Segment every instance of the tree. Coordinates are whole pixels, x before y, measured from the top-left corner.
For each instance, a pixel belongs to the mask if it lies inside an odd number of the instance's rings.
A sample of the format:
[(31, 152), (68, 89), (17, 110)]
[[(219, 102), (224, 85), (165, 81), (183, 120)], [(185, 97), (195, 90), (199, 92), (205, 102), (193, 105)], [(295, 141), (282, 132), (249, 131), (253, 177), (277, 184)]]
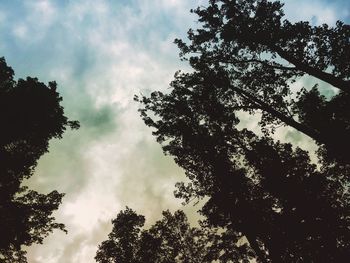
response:
[(238, 238), (230, 231), (219, 231), (218, 228), (207, 227), (204, 222), (198, 227), (191, 227), (184, 212), (178, 210), (173, 214), (168, 211), (163, 211), (163, 218), (158, 221), (147, 230), (142, 228), (144, 224), (145, 220), (144, 216), (138, 215), (133, 210), (128, 208), (117, 215), (116, 219), (112, 220), (113, 228), (108, 240), (102, 242), (98, 250), (95, 258), (98, 263), (107, 263), (111, 262), (120, 263), (142, 263), (146, 262), (163, 263), (169, 263), (182, 262), (187, 263), (208, 262), (212, 262), (216, 260), (220, 262), (248, 262), (248, 260), (253, 258), (254, 254), (246, 243), (238, 245), (231, 241)]
[(69, 121), (64, 115), (63, 107), (59, 104), (62, 99), (56, 90), (56, 82), (50, 82), (48, 86), (34, 78), (14, 80), (14, 70), (7, 65), (4, 58), (0, 58), (0, 120), (2, 124), (0, 139), (0, 220), (1, 231), (0, 250), (0, 259), (5, 262), (26, 262), (25, 253), (22, 249), (22, 245), (28, 246), (34, 243), (41, 243), (46, 236), (55, 229), (64, 230), (64, 224), (55, 223), (52, 212), (57, 209), (64, 195), (54, 191), (48, 194), (41, 194), (21, 185), (22, 181), (32, 176), (38, 160), (44, 153), (48, 152), (48, 141), (53, 138), (61, 138), (64, 131), (69, 127), (75, 129), (79, 127), (79, 123), (75, 121)]
[[(193, 69), (191, 73), (177, 72), (169, 93), (154, 92), (149, 96), (135, 97), (141, 104), (140, 113), (146, 124), (153, 128), (153, 132), (165, 153), (173, 156), (177, 164), (184, 169), (190, 184), (178, 183), (176, 195), (188, 202), (195, 198), (209, 199), (201, 210), (209, 226), (229, 229), (237, 236), (244, 236), (254, 251), (259, 262), (341, 262), (350, 256), (350, 219), (349, 170), (347, 149), (349, 140), (349, 96), (346, 87), (349, 77), (347, 69), (349, 60), (342, 61), (349, 53), (349, 28), (339, 22), (335, 28), (311, 26), (305, 22), (293, 24), (286, 20), (282, 21), (283, 13), (280, 2), (258, 1), (212, 1), (207, 7), (195, 9), (203, 28), (189, 31), (190, 45), (178, 40), (182, 58), (188, 59)], [(277, 123), (293, 127), (314, 139), (320, 146), (318, 153), (319, 165), (312, 164), (307, 152), (292, 145), (273, 140), (272, 135)], [(309, 74), (342, 90), (332, 98), (322, 96), (317, 86), (294, 95), (291, 89), (291, 83), (305, 74)], [(250, 130), (239, 128), (241, 110), (252, 114), (263, 112), (259, 125), (265, 133), (259, 137)], [(334, 36), (339, 42), (333, 43), (330, 36)], [(296, 98), (288, 99), (292, 94)]]
[[(229, 96), (235, 110), (241, 110), (251, 112), (262, 112), (261, 124), (265, 131), (273, 132), (276, 125), (284, 124), (290, 126), (312, 138), (320, 145), (325, 146), (329, 158), (349, 162), (347, 151), (349, 147), (347, 139), (350, 131), (348, 111), (344, 110), (339, 111), (335, 105), (341, 105), (345, 108), (349, 107), (350, 79), (349, 71), (350, 65), (350, 27), (339, 21), (334, 28), (327, 25), (312, 26), (307, 22), (292, 23), (284, 18), (283, 5), (278, 1), (256, 0), (222, 0), (210, 0), (207, 7), (198, 8), (192, 11), (198, 15), (202, 26), (198, 29), (189, 31), (188, 36), (190, 41), (188, 44), (181, 40), (175, 40), (181, 51), (180, 55), (183, 59), (188, 60), (195, 71), (192, 75), (178, 74), (177, 78), (185, 78), (188, 83), (192, 77), (193, 82), (200, 81), (207, 74), (215, 74), (221, 81), (216, 83), (218, 92), (222, 92), (222, 96)], [(309, 91), (304, 88), (298, 95), (294, 93), (291, 84), (305, 75), (311, 76), (317, 81), (325, 82), (339, 90), (339, 94), (330, 100), (320, 95), (316, 88)], [(316, 113), (320, 116), (326, 112), (322, 122), (315, 123), (319, 118), (313, 118)], [(296, 99), (305, 103), (295, 103)], [(305, 116), (311, 112), (312, 117)]]
[(137, 215), (134, 211), (127, 207), (126, 210), (121, 212), (117, 215), (116, 219), (112, 220), (113, 228), (112, 232), (109, 235), (109, 240), (104, 241), (99, 247), (95, 259), (99, 262), (103, 263), (114, 262), (119, 262), (123, 263), (130, 262), (135, 262), (136, 258), (137, 248), (137, 244), (140, 238), (141, 227), (143, 227), (145, 220), (143, 216)]
[(233, 229), (238, 236), (241, 232), (248, 240), (261, 262), (293, 262), (297, 258), (306, 262), (321, 262), (324, 258), (329, 262), (336, 262), (347, 256), (350, 250), (349, 231), (349, 192), (347, 186), (349, 182), (348, 166), (322, 166), (320, 170), (310, 162), (308, 153), (298, 148), (293, 150), (292, 145), (274, 141), (268, 137), (260, 138), (246, 129), (238, 130), (235, 126), (239, 121), (228, 105), (218, 101), (215, 90), (210, 87), (197, 85), (195, 94), (181, 86), (174, 86), (171, 94), (153, 93), (150, 98), (143, 98), (144, 108), (141, 112), (146, 123), (155, 129), (154, 134), (162, 145), (165, 153), (174, 156), (176, 163), (184, 169), (187, 176), (192, 182), (187, 185), (179, 182), (176, 196), (188, 202), (194, 198), (210, 198), (202, 210), (211, 226)]

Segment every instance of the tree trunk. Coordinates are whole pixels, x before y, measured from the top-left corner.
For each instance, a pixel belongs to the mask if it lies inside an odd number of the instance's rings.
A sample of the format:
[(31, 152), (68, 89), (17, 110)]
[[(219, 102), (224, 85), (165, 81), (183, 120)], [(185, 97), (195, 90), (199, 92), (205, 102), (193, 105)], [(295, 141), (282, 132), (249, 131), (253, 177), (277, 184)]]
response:
[(292, 127), (308, 136), (312, 138), (316, 141), (320, 143), (325, 144), (327, 143), (318, 132), (294, 120), (293, 118), (289, 117), (282, 113), (276, 110), (266, 103), (247, 92), (239, 88), (233, 88), (244, 97), (253, 103), (257, 105), (258, 108), (269, 113), (287, 125)]
[(326, 82), (339, 89), (347, 93), (350, 93), (350, 81), (347, 81), (337, 77), (332, 74), (325, 72), (314, 67), (312, 67), (306, 64), (295, 58), (282, 49), (278, 47), (275, 46), (271, 49), (276, 52), (277, 52), (278, 55), (292, 64), (298, 69), (325, 82)]

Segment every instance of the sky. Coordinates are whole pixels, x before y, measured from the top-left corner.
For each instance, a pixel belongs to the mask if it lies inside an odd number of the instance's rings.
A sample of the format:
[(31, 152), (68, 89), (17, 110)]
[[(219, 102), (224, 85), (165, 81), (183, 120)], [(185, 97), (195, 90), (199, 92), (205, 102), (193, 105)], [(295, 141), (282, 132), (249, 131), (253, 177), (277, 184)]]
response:
[[(112, 228), (111, 221), (126, 205), (146, 216), (148, 226), (161, 217), (161, 211), (167, 209), (174, 210), (183, 208), (191, 219), (195, 220), (197, 207), (190, 206), (182, 207), (181, 202), (173, 197), (174, 183), (185, 179), (184, 173), (169, 156), (164, 156), (160, 147), (151, 135), (151, 130), (144, 125), (137, 111), (138, 105), (133, 100), (134, 94), (146, 94), (154, 90), (166, 91), (175, 71), (188, 68), (187, 63), (179, 61), (177, 48), (173, 43), (174, 38), (185, 38), (188, 29), (197, 25), (195, 16), (188, 11), (192, 8), (207, 4), (206, 0), (25, 0), (0, 0), (0, 54), (14, 70), (17, 78), (36, 77), (43, 82), (54, 80), (58, 83), (58, 90), (62, 96), (66, 115), (72, 120), (80, 120), (81, 128), (76, 131), (67, 131), (62, 139), (50, 141), (50, 152), (42, 157), (33, 177), (25, 183), (42, 194), (55, 190), (66, 194), (59, 209), (55, 214), (57, 221), (66, 225), (69, 234), (56, 231), (44, 240), (44, 245), (34, 245), (28, 248), (28, 263), (92, 263), (99, 243), (106, 239)], [(334, 24), (338, 19), (350, 22), (350, 3), (346, 0), (286, 0), (285, 13), (291, 21), (307, 20), (315, 24)], [(286, 140), (297, 140), (300, 145), (305, 145), (305, 140), (289, 130), (282, 130), (278, 136)], [(255, 122), (248, 117), (245, 124), (254, 128)]]

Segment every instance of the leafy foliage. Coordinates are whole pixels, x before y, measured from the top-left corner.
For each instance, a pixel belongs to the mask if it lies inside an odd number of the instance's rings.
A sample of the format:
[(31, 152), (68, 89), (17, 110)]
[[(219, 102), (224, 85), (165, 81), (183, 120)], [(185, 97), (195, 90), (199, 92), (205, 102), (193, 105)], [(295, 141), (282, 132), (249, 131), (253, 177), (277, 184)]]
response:
[(48, 141), (53, 138), (60, 138), (67, 127), (75, 129), (79, 127), (79, 123), (75, 121), (69, 121), (64, 115), (63, 108), (60, 104), (62, 99), (57, 92), (55, 82), (50, 82), (48, 86), (40, 82), (35, 78), (20, 79), (15, 82), (13, 69), (7, 65), (5, 59), (1, 57), (0, 62), (0, 120), (2, 124), (0, 139), (0, 220), (1, 231), (0, 250), (0, 259), (4, 262), (26, 262), (25, 253), (21, 248), (22, 244), (28, 246), (34, 243), (41, 243), (46, 236), (55, 229), (64, 230), (64, 225), (56, 223), (51, 215), (58, 207), (64, 195), (54, 191), (48, 194), (41, 194), (20, 185), (24, 179), (29, 178), (32, 174), (39, 158), (48, 151)]
[[(290, 126), (312, 138), (327, 149), (329, 158), (349, 162), (346, 152), (349, 147), (348, 139), (350, 131), (348, 122), (345, 117), (348, 111), (338, 111), (330, 106), (338, 103), (340, 98), (343, 107), (349, 107), (350, 77), (349, 73), (350, 63), (350, 27), (339, 21), (334, 28), (327, 25), (313, 26), (306, 22), (292, 23), (284, 18), (283, 5), (278, 1), (256, 0), (222, 0), (211, 0), (208, 7), (198, 8), (192, 12), (198, 14), (201, 27), (188, 32), (189, 44), (179, 39), (175, 40), (181, 51), (180, 55), (184, 59), (189, 61), (195, 72), (189, 75), (184, 74), (187, 82), (209, 81), (204, 77), (213, 75), (221, 81), (215, 81), (217, 92), (221, 97), (228, 96), (235, 109), (251, 112), (262, 112), (261, 127), (266, 133), (274, 131), (276, 126), (281, 124)], [(304, 101), (308, 99), (308, 103), (296, 104), (292, 84), (305, 75), (312, 76), (315, 81), (325, 82), (340, 90), (339, 96), (333, 97), (327, 107), (328, 114), (322, 118), (322, 124), (314, 115), (323, 116), (324, 98), (314, 90), (301, 92), (297, 100)], [(176, 78), (181, 80), (181, 73)], [(312, 123), (305, 119), (313, 119)], [(305, 116), (312, 113), (310, 117)], [(334, 122), (338, 124), (333, 126)]]
[(139, 263), (143, 262), (166, 263), (184, 262), (185, 263), (212, 262), (216, 260), (220, 260), (220, 262), (238, 262), (240, 259), (246, 262), (254, 257), (254, 254), (246, 243), (237, 245), (232, 241), (240, 238), (230, 231), (218, 231), (218, 229), (206, 226), (203, 221), (201, 227), (191, 227), (185, 214), (180, 210), (172, 214), (168, 211), (163, 211), (163, 218), (150, 227), (148, 230), (142, 229), (145, 221), (144, 217), (136, 214), (132, 209), (126, 207), (126, 210), (120, 212), (113, 221), (113, 230), (109, 235), (109, 239), (105, 241), (100, 245), (95, 258), (100, 263), (107, 263), (111, 262), (124, 263)]
[[(150, 96), (135, 97), (141, 104), (140, 113), (145, 123), (152, 128), (157, 141), (162, 144), (164, 152), (173, 156), (177, 164), (184, 169), (190, 184), (178, 183), (175, 195), (189, 202), (194, 198), (209, 199), (201, 210), (208, 226), (230, 230), (236, 236), (243, 236), (247, 239), (259, 262), (341, 262), (350, 257), (350, 230), (349, 157), (347, 153), (349, 146), (349, 70), (349, 27), (340, 22), (333, 28), (326, 25), (312, 26), (305, 22), (291, 23), (283, 18), (282, 4), (277, 1), (256, 0), (240, 1), (211, 0), (208, 7), (202, 7), (193, 11), (199, 15), (202, 27), (196, 30), (189, 30), (189, 44), (176, 39), (183, 59), (188, 60), (193, 69), (191, 73), (177, 72), (169, 93), (153, 92)], [(290, 126), (314, 139), (319, 146), (317, 166), (312, 163), (307, 152), (292, 145), (273, 140), (272, 135), (278, 124)], [(328, 83), (340, 91), (330, 99), (323, 96), (317, 86), (294, 93), (291, 84), (306, 74)], [(259, 136), (247, 129), (238, 127), (242, 110), (251, 114), (262, 113), (259, 124), (265, 135)]]
[[(293, 150), (292, 145), (275, 142), (267, 137), (260, 138), (246, 129), (238, 130), (234, 126), (239, 120), (223, 103), (219, 103), (214, 96), (203, 100), (199, 97), (182, 95), (181, 88), (174, 87), (173, 91), (167, 95), (154, 92), (151, 98), (144, 98), (145, 108), (160, 118), (157, 122), (149, 118), (145, 111), (141, 111), (147, 123), (157, 129), (154, 133), (166, 153), (173, 155), (178, 165), (185, 169), (186, 174), (191, 180), (190, 184), (179, 183), (176, 195), (188, 201), (194, 198), (210, 197), (202, 212), (213, 226), (234, 228), (237, 233), (244, 233), (252, 246), (256, 239), (255, 252), (262, 248), (268, 250), (260, 253), (260, 258), (272, 257), (273, 253), (278, 254), (273, 261), (281, 262), (293, 261), (297, 258), (313, 260), (328, 258), (332, 263), (344, 257), (349, 249), (349, 219), (347, 215), (349, 208), (349, 195), (347, 187), (349, 180), (347, 168), (340, 166), (324, 166), (319, 170), (311, 163), (307, 153), (299, 148)], [(338, 243), (344, 244), (344, 248), (336, 247)]]

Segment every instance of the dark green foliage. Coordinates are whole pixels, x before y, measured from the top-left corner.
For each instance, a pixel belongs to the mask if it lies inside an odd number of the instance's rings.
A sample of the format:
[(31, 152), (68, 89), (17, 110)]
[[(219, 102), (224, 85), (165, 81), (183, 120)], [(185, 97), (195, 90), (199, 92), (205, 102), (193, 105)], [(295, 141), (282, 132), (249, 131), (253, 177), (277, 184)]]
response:
[(220, 231), (216, 228), (207, 226), (203, 221), (201, 227), (191, 227), (185, 214), (181, 211), (176, 211), (173, 215), (168, 211), (163, 211), (163, 218), (150, 227), (148, 230), (142, 229), (145, 220), (143, 216), (138, 215), (132, 210), (128, 208), (120, 212), (113, 221), (113, 230), (109, 235), (109, 239), (105, 241), (100, 245), (95, 258), (97, 262), (102, 263), (173, 263), (182, 262), (186, 263), (211, 262), (218, 260), (221, 262), (238, 262), (240, 259), (246, 262), (254, 257), (254, 254), (246, 243), (236, 244), (241, 236), (237, 235), (230, 230), (224, 231)]
[(113, 230), (109, 235), (109, 239), (103, 242), (99, 247), (99, 249), (95, 258), (99, 262), (103, 263), (114, 262), (119, 262), (123, 263), (130, 262), (135, 262), (137, 252), (138, 254), (137, 248), (140, 236), (141, 229), (143, 226), (145, 221), (144, 217), (136, 214), (132, 209), (126, 208), (126, 210), (119, 213), (116, 219), (112, 221), (113, 226)]
[[(216, 75), (221, 81), (216, 83), (217, 93), (223, 96), (230, 96), (231, 103), (235, 103), (235, 108), (245, 111), (262, 113), (260, 125), (265, 132), (273, 132), (276, 126), (281, 124), (290, 126), (314, 139), (317, 143), (327, 148), (329, 158), (349, 162), (347, 150), (350, 146), (348, 138), (350, 134), (349, 126), (344, 121), (343, 115), (348, 113), (334, 112), (332, 107), (327, 107), (328, 113), (323, 119), (323, 126), (319, 123), (305, 121), (305, 115), (309, 113), (305, 104), (299, 105), (298, 111), (293, 111), (295, 107), (295, 100), (291, 99), (294, 95), (291, 84), (305, 75), (313, 76), (315, 81), (323, 81), (339, 89), (343, 107), (349, 107), (350, 79), (350, 27), (339, 21), (334, 28), (327, 25), (312, 26), (307, 22), (292, 23), (285, 19), (281, 3), (277, 1), (255, 0), (244, 1), (220, 0), (211, 0), (208, 7), (202, 7), (192, 11), (198, 14), (202, 27), (196, 30), (190, 30), (188, 34), (190, 42), (186, 43), (181, 40), (174, 41), (179, 45), (182, 59), (188, 59), (195, 72), (192, 76), (186, 76), (187, 79), (193, 78), (193, 82), (197, 82), (207, 75)], [(321, 117), (323, 112), (320, 98), (308, 101), (313, 109), (311, 118), (316, 114)], [(336, 137), (330, 135), (331, 125), (335, 120), (338, 124), (332, 132)], [(301, 102), (308, 93), (304, 92), (300, 96)], [(337, 130), (341, 125), (343, 130)]]
[(338, 161), (340, 163), (349, 163), (348, 144), (348, 139), (350, 136), (350, 113), (348, 109), (349, 108), (350, 96), (348, 93), (341, 92), (333, 97), (330, 101), (318, 91), (316, 86), (308, 91), (304, 89), (299, 93), (298, 99), (293, 106), (293, 111), (297, 114), (300, 121), (309, 127), (312, 127), (317, 133), (322, 134), (323, 138), (330, 143), (321, 145), (319, 152), (321, 159), (328, 162)]
[[(347, 187), (349, 180), (347, 168), (340, 166), (322, 166), (320, 171), (311, 163), (307, 153), (298, 148), (294, 150), (290, 144), (277, 143), (267, 137), (259, 138), (247, 129), (239, 130), (234, 127), (239, 122), (234, 113), (226, 103), (219, 103), (214, 89), (197, 86), (194, 93), (173, 84), (173, 91), (168, 95), (154, 92), (150, 98), (142, 98), (146, 111), (141, 111), (146, 123), (155, 128), (155, 135), (166, 153), (173, 155), (178, 165), (185, 169), (186, 174), (191, 180), (190, 184), (178, 184), (177, 196), (189, 201), (194, 198), (210, 197), (202, 212), (208, 219), (208, 224), (218, 227), (231, 228), (237, 233), (243, 233), (262, 261), (268, 261), (267, 256), (274, 262), (292, 262), (297, 258), (306, 262), (318, 262), (322, 259), (327, 259), (331, 262), (336, 262), (346, 256), (350, 250), (349, 235), (349, 195)], [(156, 116), (156, 120), (148, 119), (147, 110)]]
[(45, 195), (21, 186), (22, 181), (32, 175), (39, 158), (48, 151), (49, 140), (53, 138), (60, 138), (67, 127), (75, 129), (79, 127), (79, 123), (75, 121), (69, 121), (64, 115), (63, 108), (60, 104), (62, 99), (57, 92), (55, 82), (50, 82), (48, 86), (33, 78), (14, 80), (14, 72), (11, 67), (7, 66), (5, 59), (1, 57), (0, 62), (0, 120), (2, 124), (0, 134), (0, 224), (1, 228), (0, 253), (0, 259), (6, 262), (26, 262), (25, 253), (21, 248), (22, 244), (28, 246), (34, 243), (41, 243), (46, 236), (55, 229), (64, 229), (63, 224), (55, 223), (51, 213), (58, 208), (64, 195), (54, 191)]
[[(341, 262), (350, 257), (350, 236), (349, 153), (350, 142), (349, 109), (350, 104), (349, 91), (349, 27), (340, 22), (333, 28), (326, 26), (311, 26), (308, 22), (291, 23), (283, 18), (282, 4), (263, 0), (233, 1), (222, 1), (210, 0), (209, 6), (196, 9), (202, 27), (197, 30), (189, 30), (189, 44), (176, 40), (181, 50), (181, 58), (188, 59), (194, 70), (190, 73), (177, 72), (169, 93), (154, 92), (148, 97), (135, 98), (142, 106), (140, 113), (146, 124), (153, 128), (153, 133), (162, 145), (165, 153), (173, 156), (177, 164), (182, 167), (190, 180), (190, 184), (178, 183), (176, 195), (188, 202), (194, 199), (209, 198), (200, 212), (206, 217), (206, 225), (228, 230), (235, 236), (243, 236), (247, 239), (259, 262)], [(318, 166), (312, 163), (306, 151), (272, 139), (273, 131), (281, 124), (292, 127), (314, 139), (319, 146), (318, 154), (319, 160)], [(306, 74), (326, 82), (340, 90), (334, 97), (327, 98), (321, 94), (316, 85), (295, 93), (290, 85)], [(253, 114), (262, 113), (259, 125), (265, 135), (259, 137), (252, 131), (237, 128), (243, 111)]]

